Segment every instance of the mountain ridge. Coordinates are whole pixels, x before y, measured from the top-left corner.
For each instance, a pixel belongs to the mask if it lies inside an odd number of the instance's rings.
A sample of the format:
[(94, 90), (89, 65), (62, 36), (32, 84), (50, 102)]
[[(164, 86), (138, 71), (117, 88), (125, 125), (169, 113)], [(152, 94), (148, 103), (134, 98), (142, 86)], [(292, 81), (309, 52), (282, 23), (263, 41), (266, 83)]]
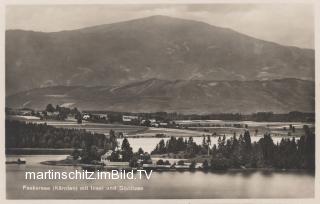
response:
[(74, 85), (89, 86), (122, 85), (151, 78), (157, 78), (167, 80), (192, 79), (207, 80), (237, 80), (248, 81), (258, 79), (294, 78), (314, 80), (314, 50), (285, 46), (251, 37), (226, 28), (217, 27), (206, 23), (178, 18), (153, 16), (148, 18), (137, 19), (99, 26), (74, 30), (50, 33), (27, 31), (16, 31), (10, 30), (6, 31), (6, 95), (41, 87), (61, 85), (74, 86)]
[(78, 31), (91, 30), (97, 28), (99, 29), (108, 26), (110, 26), (118, 24), (132, 22), (149, 19), (155, 18), (159, 18), (172, 19), (183, 21), (191, 21), (213, 27), (217, 28), (222, 29), (228, 30), (253, 39), (269, 43), (272, 43), (276, 45), (287, 47), (296, 48), (304, 50), (314, 51), (314, 49), (295, 46), (291, 45), (287, 45), (267, 40), (257, 38), (248, 34), (245, 34), (231, 28), (226, 27), (218, 26), (197, 20), (178, 18), (179, 17), (174, 17), (163, 15), (154, 15), (142, 18), (138, 18), (109, 23), (101, 24), (73, 29), (54, 31), (37, 31), (33, 30), (17, 29), (7, 29), (4, 31), (9, 32), (29, 32), (34, 33), (49, 34), (58, 33), (69, 32)]

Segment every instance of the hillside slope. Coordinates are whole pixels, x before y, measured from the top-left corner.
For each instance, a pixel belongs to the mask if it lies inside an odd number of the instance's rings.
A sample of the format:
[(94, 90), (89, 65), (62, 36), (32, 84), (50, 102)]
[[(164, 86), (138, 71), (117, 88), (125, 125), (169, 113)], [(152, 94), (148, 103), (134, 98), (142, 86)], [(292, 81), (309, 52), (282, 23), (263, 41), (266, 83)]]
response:
[(265, 80), (287, 78), (314, 80), (314, 50), (285, 46), (253, 38), (229, 29), (213, 26), (205, 23), (162, 16), (153, 16), (145, 18), (117, 23), (86, 28), (77, 30), (47, 33), (17, 30), (6, 31), (6, 45), (5, 49), (6, 67), (6, 94), (8, 95), (35, 88), (51, 86), (98, 86), (121, 85), (153, 78), (168, 80), (239, 80), (243, 81), (252, 80)]
[(204, 81), (196, 80), (186, 81), (182, 80), (170, 81), (154, 79), (150, 79), (142, 82), (135, 82), (128, 85), (113, 87), (109, 86), (105, 87), (81, 87), (83, 86), (69, 87), (60, 86), (35, 89), (6, 97), (6, 106), (18, 108), (25, 107), (40, 109), (44, 109), (46, 105), (50, 103), (68, 106), (75, 106), (83, 110), (102, 110), (117, 111), (140, 112), (152, 112), (161, 111), (187, 113), (250, 113), (262, 111), (272, 111), (276, 113), (281, 113), (293, 111), (314, 112), (314, 82), (294, 79), (287, 79), (263, 81)]

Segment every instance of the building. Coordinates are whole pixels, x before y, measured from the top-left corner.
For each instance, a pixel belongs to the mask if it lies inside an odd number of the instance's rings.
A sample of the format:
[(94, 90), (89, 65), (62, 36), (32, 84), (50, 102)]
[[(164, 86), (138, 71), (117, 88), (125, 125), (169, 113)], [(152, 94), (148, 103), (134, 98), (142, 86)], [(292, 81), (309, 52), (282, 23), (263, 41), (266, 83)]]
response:
[(151, 123), (150, 126), (153, 127), (159, 127), (159, 123)]
[(129, 167), (129, 162), (118, 162), (106, 161), (108, 162), (104, 163), (106, 167), (112, 167), (116, 168), (123, 167), (121, 168), (128, 167)]
[(47, 116), (58, 116), (59, 114), (59, 112), (57, 111), (53, 111), (55, 112), (47, 112)]
[(18, 111), (18, 115), (29, 116), (31, 116), (32, 112), (32, 110), (22, 109)]
[(122, 121), (125, 122), (132, 122), (133, 120), (137, 120), (140, 118), (137, 116), (129, 116), (123, 115), (122, 117)]
[(68, 114), (66, 120), (69, 121), (77, 121), (77, 120), (74, 115), (69, 114), (69, 116)]
[(182, 165), (176, 165), (173, 167), (177, 170), (189, 170), (190, 169), (190, 165), (189, 164), (186, 164)]
[(95, 118), (104, 120), (108, 120), (108, 115), (106, 114), (102, 114), (96, 113), (98, 114), (91, 114), (91, 116)]
[(113, 151), (111, 150), (107, 151), (104, 155), (101, 156), (101, 163), (102, 163), (107, 167), (127, 167), (129, 166), (129, 162), (116, 162), (110, 161), (110, 157)]
[(158, 124), (162, 127), (167, 127), (168, 125), (169, 124), (165, 122), (161, 122)]
[(112, 152), (114, 151), (110, 150), (108, 151), (103, 155), (101, 157), (101, 162), (103, 163), (107, 163), (108, 159), (110, 162), (110, 159), (109, 159), (112, 154)]
[(66, 158), (66, 160), (74, 160), (74, 157), (72, 155), (68, 155)]
[(84, 114), (82, 118), (85, 120), (90, 119), (90, 115), (88, 114)]

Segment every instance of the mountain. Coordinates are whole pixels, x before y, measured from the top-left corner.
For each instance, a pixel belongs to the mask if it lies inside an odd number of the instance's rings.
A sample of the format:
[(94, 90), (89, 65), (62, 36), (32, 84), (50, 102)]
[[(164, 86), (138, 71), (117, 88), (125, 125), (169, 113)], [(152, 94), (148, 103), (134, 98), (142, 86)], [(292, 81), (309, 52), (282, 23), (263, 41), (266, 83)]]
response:
[(253, 38), (229, 29), (214, 26), (201, 22), (181, 19), (164, 16), (151, 16), (151, 17), (69, 31), (54, 32), (48, 33), (18, 30), (6, 30), (5, 47), (6, 71), (6, 95), (10, 95), (18, 92), (42, 87), (55, 86), (107, 86), (122, 85), (154, 78), (173, 81), (178, 80), (186, 80), (231, 81), (266, 80), (288, 78), (295, 78), (309, 80), (314, 80), (314, 50), (304, 49), (282, 45)]
[(6, 98), (6, 107), (20, 108), (25, 107), (39, 109), (43, 109), (50, 103), (64, 106), (77, 107), (83, 110), (100, 110), (138, 112), (152, 112), (161, 111), (187, 113), (250, 113), (262, 111), (272, 111), (276, 113), (281, 113), (293, 111), (314, 112), (315, 100), (315, 82), (296, 79), (280, 79), (264, 81), (218, 81), (182, 80), (172, 81), (153, 79), (140, 82), (134, 82), (128, 85), (113, 87), (109, 86), (105, 87), (62, 86), (41, 88), (35, 89), (10, 96)]

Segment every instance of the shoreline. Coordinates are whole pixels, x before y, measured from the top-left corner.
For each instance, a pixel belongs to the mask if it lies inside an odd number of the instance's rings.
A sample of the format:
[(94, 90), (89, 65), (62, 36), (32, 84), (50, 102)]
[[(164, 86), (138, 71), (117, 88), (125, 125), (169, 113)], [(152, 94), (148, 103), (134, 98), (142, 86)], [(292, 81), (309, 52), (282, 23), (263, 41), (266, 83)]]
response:
[(75, 150), (83, 150), (80, 148), (63, 148), (59, 149), (55, 148), (5, 148), (5, 155), (70, 155)]
[[(226, 173), (247, 172), (254, 172), (258, 171), (263, 172), (308, 172), (312, 173), (316, 172), (314, 170), (304, 169), (284, 169), (270, 168), (264, 167), (266, 168), (233, 168), (222, 170), (205, 170), (200, 168), (194, 169), (178, 169), (174, 168), (166, 169), (155, 169), (152, 171), (159, 172), (174, 172), (172, 171), (181, 172), (186, 172), (186, 171), (190, 172), (201, 171), (205, 173)], [(119, 169), (114, 167), (102, 166), (104, 165), (88, 164), (80, 163), (80, 161), (74, 160), (50, 160), (46, 161), (43, 161), (39, 163), (43, 165), (54, 166), (79, 166), (79, 167), (103, 170), (110, 170)], [(120, 169), (131, 170), (136, 170), (140, 168), (135, 167), (131, 167), (127, 166), (129, 167), (124, 167), (120, 168)]]
[[(172, 171), (170, 172), (175, 171), (179, 172), (188, 171), (192, 172), (195, 171), (201, 171), (209, 173), (212, 172), (212, 173), (241, 172), (251, 172), (255, 171), (270, 172), (300, 172), (298, 171), (310, 172), (314, 173), (315, 171), (316, 170), (304, 169), (287, 169), (269, 168), (265, 167), (263, 168), (233, 168), (221, 170), (206, 170), (199, 168), (201, 169), (173, 169), (175, 168), (164, 170), (153, 170), (159, 172)], [(80, 161), (74, 160), (68, 160), (64, 159), (62, 160), (51, 160), (41, 161), (40, 164), (50, 166), (77, 166), (87, 168), (93, 168), (98, 169), (96, 168), (111, 169), (120, 169), (118, 168), (108, 167), (100, 165), (94, 164), (88, 164), (80, 163)], [(58, 154), (54, 154), (55, 151), (51, 152), (51, 149), (47, 152), (41, 152), (40, 154), (36, 154), (39, 152), (33, 152), (33, 154), (28, 151), (26, 153), (23, 151), (19, 152), (16, 152), (12, 154), (8, 154), (6, 148), (6, 156), (16, 156), (39, 155), (69, 155), (69, 153), (65, 153), (71, 150), (71, 149), (67, 149), (65, 152), (66, 149), (54, 149), (57, 150), (62, 153)], [(179, 160), (189, 161), (193, 159), (187, 158), (189, 159), (185, 159), (175, 158)], [(173, 158), (167, 158), (155, 157), (153, 158), (160, 159), (175, 159)], [(137, 169), (134, 167), (125, 167), (122, 169)], [(26, 149), (30, 150), (34, 148), (20, 148), (24, 150)], [(70, 153), (74, 150), (72, 149), (72, 150)], [(19, 148), (14, 148), (17, 149)]]

